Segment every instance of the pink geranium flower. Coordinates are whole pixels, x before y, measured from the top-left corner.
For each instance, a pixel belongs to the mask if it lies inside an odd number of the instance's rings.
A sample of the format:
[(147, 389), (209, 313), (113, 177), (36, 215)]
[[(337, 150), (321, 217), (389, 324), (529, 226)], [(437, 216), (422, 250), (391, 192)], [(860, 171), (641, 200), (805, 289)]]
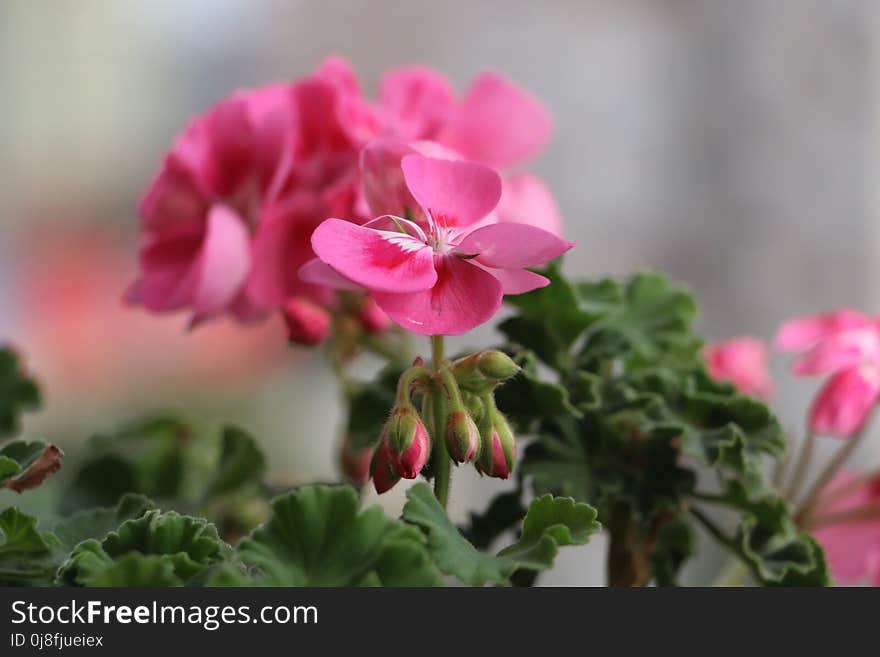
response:
[(379, 111), (385, 122), (380, 141), (372, 143), (364, 154), (361, 167), (364, 178), (364, 193), (372, 211), (377, 214), (387, 212), (403, 215), (405, 209), (416, 211), (416, 207), (400, 205), (408, 200), (399, 165), (401, 158), (409, 153), (479, 162), (504, 173), (501, 199), (495, 211), (498, 220), (537, 226), (560, 236), (561, 224), (559, 209), (550, 191), (539, 177), (515, 169), (537, 156), (546, 145), (552, 131), (552, 123), (548, 112), (536, 98), (497, 72), (487, 70), (474, 80), (459, 102), (451, 86), (438, 72), (422, 67), (413, 67), (387, 72), (380, 82), (381, 93)]
[(876, 319), (852, 310), (844, 309), (837, 312), (794, 319), (784, 323), (777, 334), (776, 346), (783, 350), (802, 352), (792, 365), (792, 371), (799, 376), (828, 374), (832, 375), (820, 391), (811, 406), (809, 424), (813, 433), (843, 437), (849, 437), (861, 430), (880, 397), (880, 328)]
[(140, 205), (144, 232), (140, 277), (129, 292), (129, 298), (150, 310), (160, 312), (191, 308), (194, 323), (227, 311), (241, 320), (251, 319), (260, 314), (243, 288), (251, 268), (250, 234), (259, 220), (262, 209), (276, 200), (286, 151), (292, 137), (289, 100), (283, 88), (274, 86), (235, 94), (193, 121), (177, 139)]
[(303, 268), (302, 275), (308, 281), (339, 285), (354, 284), (367, 288), (378, 305), (398, 324), (421, 335), (461, 334), (492, 318), (500, 306), (503, 294), (518, 294), (547, 285), (549, 280), (524, 268), (542, 266), (571, 248), (571, 244), (542, 229), (522, 224), (498, 223), (472, 228), (495, 208), (501, 195), (501, 180), (496, 172), (480, 164), (409, 155), (402, 158), (402, 170), (409, 192), (420, 207), (427, 222), (424, 226), (400, 217), (383, 216), (361, 227), (339, 219), (327, 219), (312, 235), (312, 245), (321, 262), (311, 262)]
[[(856, 472), (844, 471), (835, 477), (823, 491), (823, 495), (812, 514), (819, 524), (811, 531), (824, 548), (829, 567), (835, 580), (841, 584), (852, 584), (867, 583), (880, 587), (880, 517), (854, 517), (853, 511), (873, 507), (880, 510), (880, 478), (859, 482), (860, 475)], [(822, 523), (823, 517), (827, 524)]]
[(772, 382), (768, 368), (767, 357), (767, 347), (763, 341), (749, 336), (740, 336), (706, 346), (703, 353), (709, 375), (716, 380), (729, 381), (743, 394), (767, 398), (772, 392)]

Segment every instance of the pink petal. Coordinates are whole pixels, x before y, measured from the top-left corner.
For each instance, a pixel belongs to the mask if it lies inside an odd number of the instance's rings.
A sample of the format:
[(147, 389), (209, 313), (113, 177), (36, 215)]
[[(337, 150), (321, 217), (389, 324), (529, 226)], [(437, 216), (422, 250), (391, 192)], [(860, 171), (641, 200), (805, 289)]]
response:
[(562, 236), (562, 224), (559, 209), (555, 200), (547, 186), (539, 177), (529, 174), (521, 174), (504, 179), (502, 195), (497, 210), (500, 221), (505, 222), (528, 224), (540, 228), (558, 236)]
[(526, 293), (549, 285), (550, 281), (545, 277), (525, 269), (500, 269), (488, 267), (483, 265), (475, 259), (470, 262), (480, 267), (495, 277), (502, 285), (504, 295), (514, 295)]
[(393, 127), (393, 132), (405, 139), (434, 139), (448, 121), (455, 108), (455, 94), (449, 82), (438, 72), (429, 68), (419, 66), (393, 70), (385, 73), (380, 80), (380, 103)]
[(234, 300), (246, 278), (250, 267), (250, 248), (248, 231), (240, 217), (226, 206), (213, 206), (208, 215), (207, 230), (199, 255), (198, 269), (199, 275), (193, 302), (195, 312), (193, 321), (199, 321), (221, 312)]
[(141, 277), (137, 282), (138, 300), (148, 311), (163, 312), (177, 310), (185, 307), (191, 303), (198, 278), (196, 263), (203, 238), (201, 233), (186, 232), (177, 234), (163, 234), (161, 238), (150, 239), (140, 253)]
[[(838, 584), (861, 584), (865, 578), (873, 575), (872, 555), (880, 545), (880, 519), (867, 518), (862, 520), (824, 525), (816, 528), (811, 532), (824, 548), (831, 573)], [(846, 512), (863, 507), (880, 503), (880, 479), (854, 488), (848, 493), (836, 496), (826, 503), (821, 497), (816, 512), (817, 516)], [(860, 476), (858, 472), (844, 471), (839, 474), (823, 489), (822, 496), (828, 497), (837, 490), (850, 485)]]
[(491, 319), (500, 307), (503, 295), (501, 283), (494, 277), (482, 269), (457, 257), (437, 255), (435, 259), (438, 277), (436, 285), (427, 290), (405, 294), (396, 294), (385, 292), (373, 292), (372, 296), (376, 302), (394, 321), (407, 330), (424, 335), (456, 335), (464, 333)]
[(360, 168), (364, 194), (371, 210), (375, 215), (386, 214), (419, 217), (421, 211), (417, 202), (407, 187), (401, 166), (402, 157), (416, 152), (409, 143), (395, 139), (378, 139), (371, 142), (361, 151)]
[(452, 118), (447, 132), (441, 141), (461, 153), (466, 157), (495, 167), (504, 168), (533, 158), (545, 147), (552, 130), (552, 122), (545, 108), (535, 97), (496, 72), (486, 72), (479, 76), (471, 85), (457, 112)]
[(464, 227), (468, 226), (483, 218), (496, 207), (501, 195), (501, 180), (497, 173), (487, 167), (475, 163), (426, 157), (419, 155), (407, 155), (402, 158), (401, 164), (407, 185), (414, 198), (442, 225)]
[(868, 418), (880, 395), (880, 373), (875, 367), (862, 367), (844, 370), (835, 375), (823, 386), (811, 407), (809, 421), (811, 431), (819, 435), (829, 435), (847, 439), (860, 430)]
[(139, 213), (144, 220), (145, 228), (150, 231), (161, 232), (189, 227), (193, 231), (200, 230), (204, 215), (207, 210), (207, 202), (185, 162), (174, 153), (170, 153), (165, 159), (159, 171), (139, 204)]
[(785, 351), (799, 351), (810, 347), (820, 340), (840, 331), (855, 328), (861, 328), (872, 324), (871, 319), (857, 311), (849, 309), (842, 309), (832, 313), (801, 317), (786, 321), (778, 331), (775, 341), (776, 348)]
[(476, 229), (465, 236), (456, 246), (456, 250), (461, 253), (475, 255), (481, 263), (491, 267), (507, 268), (540, 267), (572, 248), (575, 243), (568, 242), (542, 229), (524, 224), (496, 223)]
[(798, 375), (809, 375), (833, 372), (857, 365), (867, 360), (876, 360), (880, 355), (880, 334), (875, 326), (871, 325), (864, 328), (849, 329), (829, 335), (793, 363), (792, 372)]
[(412, 292), (430, 289), (437, 282), (437, 273), (434, 268), (433, 253), (431, 248), (419, 240), (406, 234), (368, 228), (338, 219), (326, 219), (314, 232), (311, 239), (313, 248), (318, 257), (344, 276), (369, 289), (387, 292)]
[(314, 296), (314, 291), (299, 276), (299, 268), (314, 257), (311, 245), (311, 234), (323, 219), (320, 206), (311, 195), (303, 194), (267, 208), (260, 220), (253, 241), (253, 267), (248, 282), (248, 295), (262, 308), (268, 309), (280, 307), (289, 297), (296, 295)]
[(303, 265), (299, 271), (299, 276), (304, 282), (320, 286), (325, 286), (333, 289), (350, 290), (360, 290), (364, 288), (344, 277), (327, 264), (318, 258), (314, 258)]

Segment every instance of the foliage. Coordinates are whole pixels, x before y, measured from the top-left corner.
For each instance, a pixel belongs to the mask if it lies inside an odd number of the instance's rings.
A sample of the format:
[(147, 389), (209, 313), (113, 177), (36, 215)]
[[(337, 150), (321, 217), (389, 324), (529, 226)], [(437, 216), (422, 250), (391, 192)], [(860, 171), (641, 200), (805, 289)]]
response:
[(681, 566), (693, 551), (693, 523), (706, 517), (691, 514), (696, 497), (704, 496), (697, 483), (705, 471), (712, 471), (724, 490), (730, 487), (738, 493), (714, 498), (741, 514), (736, 536), (717, 536), (746, 561), (761, 583), (824, 583), (828, 578), (820, 548), (810, 537), (798, 535), (785, 504), (775, 496), (764, 474), (764, 459), (781, 456), (785, 445), (783, 433), (773, 413), (760, 401), (739, 395), (731, 385), (715, 382), (706, 374), (700, 354), (701, 341), (692, 329), (697, 307), (690, 293), (654, 273), (639, 274), (624, 283), (609, 278), (595, 283), (570, 283), (555, 264), (543, 273), (552, 280), (551, 286), (510, 299), (518, 312), (500, 325), (508, 340), (504, 348), (523, 366), (523, 376), (499, 391), (498, 404), (516, 423), (519, 431), (536, 437), (523, 456), (521, 484), (537, 494), (555, 493), (594, 503), (611, 536), (609, 574), (613, 584), (674, 584)]

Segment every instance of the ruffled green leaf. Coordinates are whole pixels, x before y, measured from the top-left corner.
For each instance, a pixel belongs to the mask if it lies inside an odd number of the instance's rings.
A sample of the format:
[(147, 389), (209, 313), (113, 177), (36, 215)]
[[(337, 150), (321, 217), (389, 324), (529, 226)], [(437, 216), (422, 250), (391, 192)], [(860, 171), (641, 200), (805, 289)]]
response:
[(25, 374), (17, 355), (13, 350), (3, 346), (0, 350), (0, 438), (16, 434), (20, 429), (21, 415), (24, 411), (33, 410), (39, 407), (41, 402), (41, 395), (35, 382)]
[(38, 531), (36, 518), (27, 515), (15, 508), (7, 508), (0, 515), (0, 585), (9, 586), (45, 586), (51, 584), (58, 565), (63, 558), (61, 544), (53, 534)]
[(352, 487), (318, 485), (304, 487), (272, 501), (272, 518), (254, 531), (238, 545), (238, 556), (247, 570), (226, 567), (210, 581), (214, 585), (245, 584), (259, 586), (431, 586), (439, 584), (439, 575), (425, 546), (425, 539), (419, 530), (387, 517), (377, 505), (361, 511), (357, 494)]
[(140, 518), (146, 512), (156, 508), (150, 499), (142, 495), (129, 493), (123, 496), (116, 506), (79, 511), (59, 522), (55, 526), (53, 532), (67, 550), (71, 550), (79, 543), (88, 539), (102, 539), (117, 528), (127, 520)]
[[(184, 516), (174, 512), (162, 512), (151, 509), (138, 518), (126, 521), (102, 540), (89, 539), (79, 543), (59, 571), (59, 581), (69, 585), (94, 586), (96, 581), (102, 581), (108, 577), (107, 570), (112, 569), (113, 577), (118, 577), (120, 570), (115, 563), (133, 553), (146, 556), (152, 555), (170, 565), (177, 582), (185, 583), (203, 570), (228, 558), (232, 550), (221, 541), (214, 526), (204, 519)], [(168, 579), (164, 577), (149, 585), (162, 586)]]
[(408, 501), (404, 508), (403, 516), (406, 521), (418, 526), (427, 534), (429, 548), (439, 568), (444, 572), (455, 576), (465, 584), (479, 586), (491, 582), (506, 584), (514, 572), (520, 569), (538, 571), (551, 568), (560, 546), (585, 544), (600, 527), (595, 509), (586, 504), (576, 502), (570, 498), (555, 498), (549, 495), (541, 497), (532, 503), (524, 519), (520, 539), (494, 556), (481, 553), (454, 526), (426, 484), (418, 484), (407, 491)]

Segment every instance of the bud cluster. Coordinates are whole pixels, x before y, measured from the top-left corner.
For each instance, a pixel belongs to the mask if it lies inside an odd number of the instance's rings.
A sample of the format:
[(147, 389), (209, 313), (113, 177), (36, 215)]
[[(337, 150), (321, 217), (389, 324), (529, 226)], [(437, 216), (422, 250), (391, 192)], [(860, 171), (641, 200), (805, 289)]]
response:
[(370, 296), (339, 295), (338, 307), (328, 308), (304, 296), (298, 296), (288, 299), (283, 306), (282, 310), (287, 330), (288, 342), (311, 347), (322, 343), (330, 336), (334, 321), (336, 325), (335, 332), (345, 339), (355, 342), (358, 336), (381, 333), (390, 327), (391, 321)]
[[(399, 378), (395, 403), (372, 454), (369, 471), (377, 492), (382, 493), (390, 489), (402, 478), (413, 479), (423, 472), (430, 475), (431, 461), (439, 452), (457, 465), (472, 462), (481, 474), (506, 479), (512, 473), (516, 457), (516, 444), (510, 426), (495, 404), (494, 391), (497, 386), (518, 373), (519, 368), (510, 357), (500, 351), (483, 351), (452, 362), (446, 361), (436, 370), (428, 370), (419, 358)], [(351, 455), (343, 451), (343, 466), (351, 482), (362, 483), (364, 476), (364, 454)], [(421, 398), (421, 413), (414, 402)], [(446, 449), (436, 450), (437, 440)]]

